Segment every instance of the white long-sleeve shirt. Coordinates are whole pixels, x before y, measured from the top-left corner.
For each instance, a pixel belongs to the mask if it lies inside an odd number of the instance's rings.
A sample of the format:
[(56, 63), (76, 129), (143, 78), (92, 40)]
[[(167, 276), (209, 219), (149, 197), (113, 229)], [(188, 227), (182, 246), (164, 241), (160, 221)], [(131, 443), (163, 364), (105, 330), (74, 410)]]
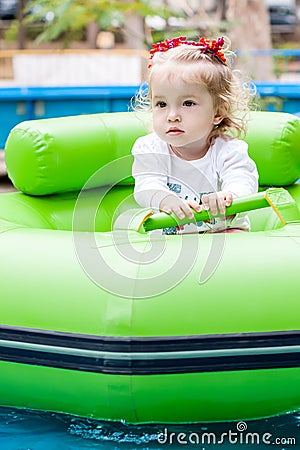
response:
[[(178, 195), (182, 199), (189, 200), (193, 199), (201, 203), (201, 196), (205, 193), (217, 192), (222, 190), (232, 192), (234, 196), (238, 197), (258, 192), (258, 175), (255, 163), (249, 157), (247, 144), (243, 141), (231, 138), (218, 137), (203, 158), (190, 161), (184, 160), (176, 156), (167, 143), (159, 138), (154, 132), (137, 139), (132, 149), (134, 160), (132, 172), (135, 180), (134, 198), (141, 207), (151, 207), (159, 210), (161, 200), (171, 193)], [(245, 214), (239, 214), (232, 221), (227, 221), (223, 218), (214, 219), (209, 223), (198, 222), (195, 229), (195, 224), (186, 225), (184, 232), (221, 231), (227, 228), (238, 228), (249, 230), (249, 220)]]

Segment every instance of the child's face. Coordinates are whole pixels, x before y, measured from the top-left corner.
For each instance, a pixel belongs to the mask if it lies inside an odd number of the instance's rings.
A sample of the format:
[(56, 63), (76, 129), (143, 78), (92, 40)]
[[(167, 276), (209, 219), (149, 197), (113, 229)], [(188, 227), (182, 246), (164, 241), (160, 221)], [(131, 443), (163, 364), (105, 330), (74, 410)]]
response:
[(207, 139), (214, 126), (222, 120), (216, 116), (212, 98), (204, 85), (195, 82), (189, 83), (185, 82), (180, 75), (182, 67), (181, 65), (177, 66), (173, 64), (164, 64), (164, 67), (160, 69), (153, 74), (151, 86), (152, 96), (153, 125), (155, 131), (160, 138), (176, 148), (184, 155), (188, 156), (194, 154), (201, 156), (201, 152), (207, 150)]

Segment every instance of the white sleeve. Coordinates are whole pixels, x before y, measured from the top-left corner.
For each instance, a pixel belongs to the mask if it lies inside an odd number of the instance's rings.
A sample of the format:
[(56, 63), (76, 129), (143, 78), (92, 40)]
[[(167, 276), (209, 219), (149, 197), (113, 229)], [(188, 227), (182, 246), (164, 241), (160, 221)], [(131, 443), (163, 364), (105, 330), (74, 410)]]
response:
[(150, 135), (137, 139), (132, 149), (134, 160), (132, 168), (132, 174), (135, 180), (134, 197), (137, 203), (143, 207), (150, 207), (159, 209), (160, 201), (168, 195), (172, 194), (167, 185), (168, 176), (169, 156)]
[(235, 139), (230, 141), (226, 142), (224, 149), (220, 148), (218, 160), (218, 167), (219, 177), (221, 184), (221, 190), (229, 191), (238, 197), (256, 193), (258, 190), (258, 174), (256, 166), (253, 160), (248, 156), (248, 146), (246, 142)]

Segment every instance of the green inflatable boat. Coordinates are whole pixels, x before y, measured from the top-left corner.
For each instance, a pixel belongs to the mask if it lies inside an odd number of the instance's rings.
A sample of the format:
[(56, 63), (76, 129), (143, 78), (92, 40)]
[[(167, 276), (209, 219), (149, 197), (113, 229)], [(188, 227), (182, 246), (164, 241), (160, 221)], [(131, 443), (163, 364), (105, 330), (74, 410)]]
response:
[[(177, 224), (173, 216), (138, 208), (133, 198), (131, 147), (136, 138), (146, 133), (149, 128), (149, 117), (133, 113), (112, 113), (22, 122), (11, 131), (5, 148), (8, 173), (18, 192), (0, 194), (0, 287), (1, 291), (0, 362), (0, 405), (68, 413), (80, 416), (133, 423), (161, 422), (174, 423), (252, 419), (298, 410), (300, 406), (300, 304), (299, 300), (300, 188), (300, 119), (285, 113), (256, 112), (251, 115), (247, 139), (250, 155), (258, 165), (261, 190), (257, 195), (236, 199), (228, 209), (227, 214), (248, 211), (252, 229), (250, 233), (165, 235), (149, 231)], [(207, 211), (196, 215), (197, 220), (208, 219)]]

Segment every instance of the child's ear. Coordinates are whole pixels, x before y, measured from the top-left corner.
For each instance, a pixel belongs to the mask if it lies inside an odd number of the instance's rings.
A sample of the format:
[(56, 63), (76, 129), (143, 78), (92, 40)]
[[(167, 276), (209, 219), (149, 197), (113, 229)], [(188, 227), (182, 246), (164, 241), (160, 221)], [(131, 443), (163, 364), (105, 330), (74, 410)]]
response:
[(214, 125), (218, 125), (222, 122), (223, 118), (224, 117), (220, 114), (218, 112), (214, 117), (213, 123)]

